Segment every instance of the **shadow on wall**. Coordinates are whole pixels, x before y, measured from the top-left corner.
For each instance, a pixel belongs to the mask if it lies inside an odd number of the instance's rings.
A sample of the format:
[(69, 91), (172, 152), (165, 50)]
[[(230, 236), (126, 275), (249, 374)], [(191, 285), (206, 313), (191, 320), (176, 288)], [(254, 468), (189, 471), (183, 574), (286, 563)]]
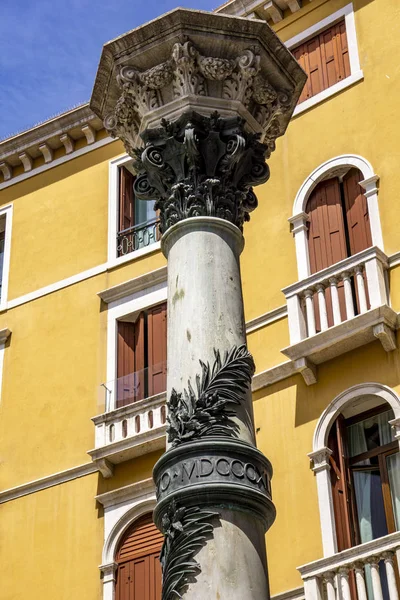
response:
[[(295, 428), (309, 422), (318, 420), (324, 410), (335, 397), (354, 385), (370, 382), (380, 383), (394, 389), (400, 384), (400, 351), (385, 352), (378, 340), (361, 348), (352, 351), (326, 363), (318, 366), (317, 383), (307, 387), (303, 381), (297, 378)], [(399, 345), (399, 332), (396, 339)]]

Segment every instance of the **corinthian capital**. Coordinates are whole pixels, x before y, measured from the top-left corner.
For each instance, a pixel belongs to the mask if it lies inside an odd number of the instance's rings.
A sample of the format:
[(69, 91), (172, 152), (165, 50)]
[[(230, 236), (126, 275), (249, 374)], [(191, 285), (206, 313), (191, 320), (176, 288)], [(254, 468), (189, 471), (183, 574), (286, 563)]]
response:
[(156, 200), (155, 208), (160, 210), (160, 228), (162, 232), (179, 221), (194, 216), (214, 216), (226, 219), (242, 229), (244, 221), (249, 220), (249, 213), (257, 207), (257, 200), (251, 186), (267, 181), (269, 177), (269, 169), (265, 161), (267, 147), (259, 142), (256, 135), (245, 132), (243, 120), (239, 117), (222, 118), (216, 113), (209, 117), (205, 117), (193, 112), (187, 112), (172, 124), (164, 120), (161, 128), (147, 130), (143, 135), (145, 146), (142, 150), (136, 152), (135, 166), (139, 174), (135, 181), (134, 190), (137, 198), (145, 200)]

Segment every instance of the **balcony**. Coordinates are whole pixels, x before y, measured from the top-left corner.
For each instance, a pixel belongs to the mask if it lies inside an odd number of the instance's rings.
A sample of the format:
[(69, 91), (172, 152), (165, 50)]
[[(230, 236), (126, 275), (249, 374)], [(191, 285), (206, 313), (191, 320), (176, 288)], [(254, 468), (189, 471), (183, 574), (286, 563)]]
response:
[(117, 253), (118, 257), (123, 256), (135, 251), (145, 248), (160, 240), (159, 225), (159, 219), (153, 219), (124, 230), (119, 231), (117, 234)]
[(298, 568), (304, 582), (305, 600), (355, 600), (357, 591), (358, 600), (399, 600), (399, 573), (398, 568), (400, 556), (400, 532), (396, 532), (349, 549), (329, 557), (324, 558)]
[(162, 363), (117, 379), (100, 386), (101, 404), (105, 407), (105, 412), (92, 418), (95, 426), (95, 448), (88, 452), (94, 462), (98, 464), (100, 470), (105, 477), (111, 477), (113, 473), (113, 465), (126, 461), (141, 455), (165, 448), (166, 413), (166, 392), (158, 389), (165, 387), (165, 378), (166, 364)]
[(396, 349), (395, 331), (397, 327), (397, 313), (390, 308), (387, 287), (388, 258), (378, 247), (371, 247), (283, 289), (287, 302), (290, 337), (290, 346), (281, 351), (293, 361), (305, 360), (312, 364), (317, 365), (379, 338), (386, 352)]

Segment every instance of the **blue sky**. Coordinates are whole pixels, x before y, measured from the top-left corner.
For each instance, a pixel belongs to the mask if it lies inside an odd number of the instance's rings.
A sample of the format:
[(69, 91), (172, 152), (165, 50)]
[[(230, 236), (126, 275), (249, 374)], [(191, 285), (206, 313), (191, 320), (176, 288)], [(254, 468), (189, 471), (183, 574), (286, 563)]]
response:
[(0, 139), (27, 128), (58, 113), (89, 100), (103, 43), (178, 6), (207, 10), (211, 10), (223, 3), (215, 0), (0, 0), (0, 113), (2, 117), (0, 123)]

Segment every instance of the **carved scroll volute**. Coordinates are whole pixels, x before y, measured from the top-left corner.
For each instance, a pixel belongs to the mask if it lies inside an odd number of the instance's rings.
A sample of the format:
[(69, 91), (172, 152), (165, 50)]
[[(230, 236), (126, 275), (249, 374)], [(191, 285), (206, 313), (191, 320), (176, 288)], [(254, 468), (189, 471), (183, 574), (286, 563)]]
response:
[(246, 50), (243, 55), (237, 59), (237, 69), (224, 81), (223, 98), (233, 100), (241, 101), (244, 106), (248, 107), (254, 93), (253, 84), (255, 78), (260, 69), (260, 55), (250, 50)]

